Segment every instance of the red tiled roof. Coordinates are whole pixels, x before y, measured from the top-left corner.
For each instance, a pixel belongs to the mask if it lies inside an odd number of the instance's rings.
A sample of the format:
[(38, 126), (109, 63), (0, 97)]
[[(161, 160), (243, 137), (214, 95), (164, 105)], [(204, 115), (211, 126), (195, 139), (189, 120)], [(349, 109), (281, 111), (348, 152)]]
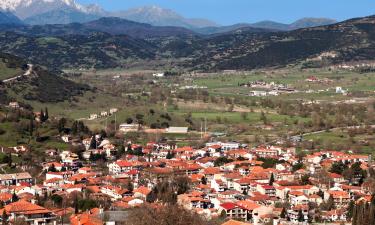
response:
[(235, 208), (238, 207), (236, 204), (232, 203), (227, 202), (229, 203), (224, 203), (220, 205), (221, 207), (227, 210), (230, 210)]
[(18, 214), (26, 214), (28, 215), (46, 213), (51, 213), (51, 211), (43, 207), (36, 205), (24, 200), (20, 200), (18, 201), (5, 206), (1, 211), (1, 214), (4, 209), (5, 209), (6, 213), (9, 214), (13, 213)]

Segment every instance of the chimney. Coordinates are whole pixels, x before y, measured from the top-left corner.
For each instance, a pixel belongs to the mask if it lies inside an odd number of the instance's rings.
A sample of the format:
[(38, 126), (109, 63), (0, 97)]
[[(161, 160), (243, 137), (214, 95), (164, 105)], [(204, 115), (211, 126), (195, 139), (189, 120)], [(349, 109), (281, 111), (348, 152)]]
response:
[(258, 213), (253, 213), (253, 219), (254, 223), (252, 224), (256, 225), (259, 225), (259, 218)]

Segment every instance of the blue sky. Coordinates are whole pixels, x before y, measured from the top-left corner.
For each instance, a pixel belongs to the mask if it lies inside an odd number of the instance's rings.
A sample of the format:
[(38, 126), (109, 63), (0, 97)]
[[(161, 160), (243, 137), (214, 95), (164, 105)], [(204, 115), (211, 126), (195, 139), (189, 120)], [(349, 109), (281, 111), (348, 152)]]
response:
[(350, 18), (370, 15), (375, 14), (375, 0), (79, 0), (77, 1), (84, 4), (95, 3), (100, 5), (107, 10), (112, 11), (125, 10), (129, 8), (137, 7), (147, 5), (157, 5), (162, 7), (171, 9), (188, 18), (204, 18), (212, 20), (221, 24), (226, 25), (241, 22), (255, 22), (263, 20), (273, 20), (286, 23), (289, 23), (303, 17), (325, 17), (340, 20), (344, 20)]

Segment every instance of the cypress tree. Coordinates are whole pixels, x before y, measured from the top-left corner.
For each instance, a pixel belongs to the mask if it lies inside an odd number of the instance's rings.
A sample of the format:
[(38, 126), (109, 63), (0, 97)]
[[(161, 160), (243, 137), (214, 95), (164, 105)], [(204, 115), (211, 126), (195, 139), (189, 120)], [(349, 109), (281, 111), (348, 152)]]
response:
[(272, 186), (275, 180), (274, 178), (274, 174), (272, 172), (269, 180), (269, 185)]
[(46, 122), (49, 118), (48, 108), (47, 107), (45, 108), (44, 117), (44, 118)]
[(2, 225), (7, 225), (8, 223), (8, 216), (5, 209), (3, 210), (2, 219)]
[(44, 113), (43, 109), (41, 109), (39, 117), (40, 121), (40, 122), (44, 122), (45, 120)]
[(354, 205), (353, 211), (352, 214), (352, 225), (358, 225), (357, 222), (358, 213), (357, 215), (358, 208), (357, 205)]

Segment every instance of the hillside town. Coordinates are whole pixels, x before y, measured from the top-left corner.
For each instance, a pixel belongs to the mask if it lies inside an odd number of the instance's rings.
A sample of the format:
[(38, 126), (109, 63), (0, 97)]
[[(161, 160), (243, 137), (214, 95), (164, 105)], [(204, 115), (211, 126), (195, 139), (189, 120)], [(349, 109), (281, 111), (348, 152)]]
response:
[(291, 1), (269, 0), (179, 0), (0, 0), (0, 225), (342, 225), (375, 225), (375, 23), (374, 0), (349, 1), (337, 0)]
[[(333, 151), (306, 152), (301, 149), (271, 145), (258, 146), (250, 148), (245, 144), (234, 142), (208, 142), (200, 148), (185, 146), (177, 147), (175, 143), (161, 142), (150, 142), (143, 145), (137, 143), (125, 142), (119, 147), (99, 134), (81, 140), (84, 151), (78, 154), (71, 151), (63, 151), (49, 150), (45, 152), (47, 158), (39, 177), (33, 177), (25, 168), (23, 172), (0, 174), (0, 198), (2, 207), (1, 211), (3, 223), (22, 221), (26, 224), (123, 224), (131, 210), (145, 206), (160, 207), (165, 204), (176, 204), (185, 210), (191, 211), (207, 220), (218, 219), (224, 225), (238, 224), (278, 224), (347, 223), (354, 217), (353, 210), (357, 204), (374, 202), (373, 195), (375, 184), (375, 168), (371, 156)], [(28, 150), (4, 149), (1, 150), (10, 154), (27, 154)], [(61, 136), (65, 142), (73, 142), (72, 138)]]

